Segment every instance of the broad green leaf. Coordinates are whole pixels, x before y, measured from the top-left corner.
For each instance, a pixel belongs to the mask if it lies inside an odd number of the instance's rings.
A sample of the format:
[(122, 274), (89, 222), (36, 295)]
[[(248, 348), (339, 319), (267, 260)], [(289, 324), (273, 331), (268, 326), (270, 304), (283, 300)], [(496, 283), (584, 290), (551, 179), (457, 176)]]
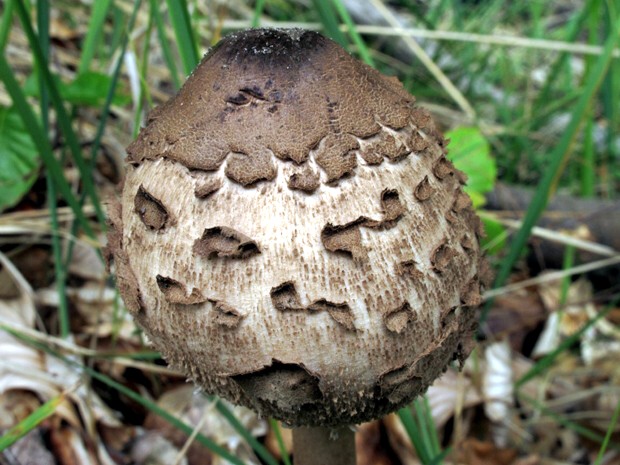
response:
[(464, 190), (469, 194), (475, 207), (479, 207), (484, 204), (484, 194), (493, 189), (496, 180), (497, 170), (495, 161), (490, 154), (490, 145), (478, 128), (474, 127), (459, 127), (444, 134), (450, 141), (448, 148), (448, 157), (458, 169), (464, 172), (468, 178), (468, 183)]
[[(105, 102), (112, 78), (105, 74), (90, 71), (77, 75), (73, 81), (66, 83), (59, 80), (58, 76), (54, 76), (63, 100), (73, 105), (99, 107)], [(27, 80), (24, 87), (26, 95), (35, 97), (39, 97), (39, 87), (36, 73), (33, 73)], [(123, 105), (131, 101), (128, 95), (118, 93), (114, 98), (113, 103), (117, 105)]]
[(485, 228), (486, 236), (480, 240), (485, 252), (489, 255), (495, 255), (503, 249), (506, 243), (507, 233), (503, 225), (492, 219), (483, 217), (481, 219)]
[(13, 108), (0, 107), (0, 212), (17, 204), (28, 191), (38, 176), (38, 152), (29, 134), (26, 130), (18, 113)]

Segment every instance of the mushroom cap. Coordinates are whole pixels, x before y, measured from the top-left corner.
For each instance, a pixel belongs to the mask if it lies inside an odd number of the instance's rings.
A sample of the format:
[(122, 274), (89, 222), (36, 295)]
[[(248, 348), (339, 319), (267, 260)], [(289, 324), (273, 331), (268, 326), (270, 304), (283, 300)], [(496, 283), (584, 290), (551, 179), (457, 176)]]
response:
[(398, 409), (418, 395), (456, 359), (462, 363), (471, 350), (482, 276), (478, 238), (482, 228), (462, 187), (466, 178), (445, 158), (445, 142), (426, 111), (414, 106), (414, 99), (398, 82), (355, 60), (335, 43), (311, 31), (257, 29), (227, 36), (208, 53), (176, 96), (153, 112), (137, 140), (128, 147), (128, 167), (120, 199), (111, 204), (108, 256), (114, 260), (119, 287), (127, 308), (168, 362), (184, 371), (205, 390), (292, 425), (330, 426), (363, 422)]

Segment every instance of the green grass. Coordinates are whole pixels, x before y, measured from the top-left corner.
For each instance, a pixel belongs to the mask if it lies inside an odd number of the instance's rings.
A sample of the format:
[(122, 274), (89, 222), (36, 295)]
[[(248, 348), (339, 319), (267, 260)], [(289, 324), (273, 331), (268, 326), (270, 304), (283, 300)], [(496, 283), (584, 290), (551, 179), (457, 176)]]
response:
[[(559, 190), (590, 197), (617, 198), (620, 175), (618, 140), (620, 123), (620, 59), (614, 56), (620, 42), (620, 0), (588, 0), (551, 28), (547, 27), (554, 17), (553, 2), (509, 2), (505, 0), (486, 0), (474, 9), (454, 0), (423, 2), (404, 0), (389, 3), (400, 13), (418, 20), (416, 27), (475, 34), (490, 38), (500, 30), (523, 38), (551, 40), (571, 44), (583, 41), (602, 48), (596, 55), (581, 55), (572, 50), (559, 51), (489, 44), (459, 39), (438, 40), (425, 57), (415, 48), (426, 41), (377, 33), (366, 33), (340, 0), (314, 0), (305, 4), (276, 0), (249, 2), (244, 18), (250, 26), (261, 26), (264, 19), (318, 25), (320, 30), (371, 66), (398, 77), (422, 104), (433, 104), (462, 123), (456, 126), (472, 127), (487, 140), (501, 180), (537, 187), (535, 197), (523, 219), (521, 228), (493, 258), (498, 271), (494, 286), (502, 286), (520, 263), (535, 224), (544, 211), (550, 195)], [(66, 298), (73, 241), (63, 255), (63, 225), (59, 219), (58, 207), (69, 205), (75, 217), (70, 233), (77, 238), (84, 232), (93, 241), (106, 228), (96, 171), (108, 131), (123, 131), (135, 137), (146, 111), (160, 102), (150, 69), (160, 59), (168, 95), (179, 89), (198, 62), (206, 44), (210, 44), (227, 18), (240, 19), (242, 12), (208, 11), (206, 5), (195, 0), (97, 1), (76, 10), (89, 16), (79, 46), (74, 79), (89, 72), (105, 73), (109, 78), (103, 101), (89, 111), (96, 111), (95, 135), (88, 141), (80, 130), (80, 116), (84, 108), (63, 98), (62, 85), (71, 79), (61, 75), (55, 64), (50, 26), (51, 10), (69, 8), (64, 2), (6, 0), (0, 22), (0, 77), (5, 91), (39, 153), (46, 184), (55, 285), (59, 296), (58, 337), (71, 337), (70, 304)], [(420, 459), (426, 464), (442, 462), (449, 450), (441, 447), (427, 402), (421, 399), (398, 414)], [(611, 307), (607, 307), (514, 382), (517, 392), (526, 383), (545, 375)], [(125, 105), (121, 110), (133, 112), (129, 125), (118, 121), (120, 95), (127, 80), (124, 59), (128, 51), (139, 56), (140, 94), (134, 106)], [(150, 400), (84, 364), (79, 365), (90, 376), (141, 404), (189, 434), (192, 429), (169, 415)], [(554, 414), (520, 392), (519, 399), (534, 405), (558, 422), (601, 444), (597, 464), (601, 461), (619, 417), (620, 407), (615, 410), (605, 437)], [(29, 77), (17, 72), (7, 48), (18, 28), (26, 38), (33, 66)], [(3, 448), (52, 414), (58, 399), (52, 399), (0, 439)], [(277, 465), (276, 461), (221, 403), (216, 403), (219, 410), (266, 464)], [(242, 462), (200, 434), (196, 439), (233, 464)], [(34, 97), (23, 90), (25, 80), (36, 75), (38, 93)], [(276, 424), (271, 421), (285, 465), (291, 464)], [(68, 165), (78, 170), (80, 183), (73, 183), (64, 176)], [(569, 122), (554, 133), (551, 126), (560, 117)], [(136, 352), (135, 358), (155, 359), (159, 354)], [(567, 253), (566, 267), (572, 266), (574, 251)], [(574, 63), (582, 64), (585, 71), (580, 75)], [(541, 69), (547, 73), (540, 79), (533, 77)], [(94, 216), (85, 214), (86, 206), (94, 209)], [(482, 320), (491, 306), (488, 302)]]

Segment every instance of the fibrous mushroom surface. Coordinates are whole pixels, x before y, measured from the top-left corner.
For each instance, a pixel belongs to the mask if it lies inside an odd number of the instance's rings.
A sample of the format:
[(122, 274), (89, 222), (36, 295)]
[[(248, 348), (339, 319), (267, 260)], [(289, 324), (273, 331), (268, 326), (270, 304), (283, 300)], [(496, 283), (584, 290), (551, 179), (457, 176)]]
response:
[(119, 204), (110, 208), (109, 255), (114, 258), (120, 289), (129, 310), (167, 360), (184, 371), (203, 388), (292, 425), (335, 425), (361, 422), (395, 410), (425, 390), (453, 358), (462, 362), (470, 351), (480, 288), (479, 222), (462, 190), (464, 178), (445, 157), (445, 142), (428, 115), (398, 83), (350, 57), (341, 47), (316, 33), (298, 30), (254, 30), (228, 36), (209, 52), (176, 97), (157, 109), (128, 151), (128, 169)]

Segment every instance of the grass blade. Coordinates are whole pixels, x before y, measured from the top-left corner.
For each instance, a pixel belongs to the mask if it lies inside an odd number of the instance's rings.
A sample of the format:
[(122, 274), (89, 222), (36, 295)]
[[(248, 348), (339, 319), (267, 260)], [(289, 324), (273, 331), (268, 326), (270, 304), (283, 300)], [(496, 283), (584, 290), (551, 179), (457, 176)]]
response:
[(269, 465), (278, 465), (278, 462), (264, 446), (245, 428), (227, 406), (221, 402), (219, 398), (214, 398), (217, 410), (226, 418), (229, 423), (246, 441), (264, 462)]
[(28, 433), (34, 429), (46, 419), (52, 415), (60, 404), (65, 401), (66, 393), (63, 393), (54, 397), (37, 408), (29, 415), (17, 424), (8, 430), (4, 435), (0, 437), (0, 452), (5, 450), (23, 437)]
[[(66, 269), (63, 265), (60, 235), (60, 227), (57, 212), (57, 193), (52, 177), (46, 172), (47, 198), (48, 206), (50, 213), (51, 235), (55, 274), (54, 275), (55, 285), (59, 298), (58, 309), (59, 333), (65, 339), (69, 334), (69, 310), (66, 293)], [(37, 0), (37, 27), (40, 46), (46, 60), (49, 60), (49, 51), (50, 41), (49, 37), (50, 15), (48, 0)], [(41, 73), (39, 73), (39, 83), (41, 118), (44, 133), (49, 134), (49, 114), (47, 110), (49, 106), (49, 97), (46, 86)]]
[[(415, 410), (415, 420), (417, 421), (418, 429), (424, 449), (429, 462), (432, 456), (437, 456), (432, 445), (431, 434), (428, 427), (429, 422), (427, 417), (428, 413), (424, 408), (423, 399), (418, 398), (413, 401), (413, 406)], [(432, 424), (432, 417), (430, 421)]]
[[(534, 108), (544, 108), (548, 102), (552, 101), (551, 92), (556, 81), (558, 75), (561, 75), (561, 71), (567, 64), (571, 56), (570, 52), (563, 52), (553, 64), (548, 74), (545, 82), (534, 104)], [(576, 41), (583, 26), (590, 15), (592, 10), (596, 10), (599, 6), (602, 0), (590, 0), (584, 7), (577, 18), (571, 23), (565, 41), (568, 42), (574, 42)]]
[(252, 28), (257, 28), (260, 24), (260, 18), (263, 13), (264, 8), (266, 0), (257, 0), (255, 7), (251, 25), (252, 25)]
[(4, 9), (1, 22), (0, 23), (0, 52), (3, 53), (7, 43), (12, 23), (13, 14), (14, 6), (14, 0), (7, 0), (4, 5)]
[[(558, 414), (551, 409), (547, 408), (539, 401), (520, 392), (519, 399), (523, 401), (530, 403), (544, 415), (554, 419), (559, 424), (571, 430), (584, 437), (601, 444), (604, 442), (604, 437), (596, 432), (577, 423), (569, 420)], [(615, 448), (618, 449), (617, 445)]]
[(116, 62), (108, 90), (106, 95), (106, 99), (100, 115), (96, 133), (92, 147), (89, 169), (91, 172), (94, 170), (98, 153), (101, 146), (101, 142), (110, 112), (110, 108), (118, 85), (122, 64), (125, 56), (129, 41), (130, 34), (134, 27), (141, 0), (135, 0), (132, 14), (128, 22), (124, 36), (122, 40), (121, 49)]
[(399, 409), (397, 413), (401, 421), (418, 456), (423, 464), (428, 464), (432, 458), (428, 454), (425, 445), (421, 436), (421, 432), (413, 416), (409, 406)]
[(615, 409), (611, 420), (604, 439), (598, 454), (594, 465), (601, 465), (602, 463), (603, 457), (609, 445), (611, 437), (615, 429), (616, 423), (617, 425), (620, 415), (620, 402), (618, 402)]
[(101, 38), (105, 21), (112, 4), (112, 0), (100, 0), (93, 2), (92, 10), (86, 36), (82, 48), (80, 61), (78, 67), (78, 73), (83, 73), (89, 70), (90, 66), (95, 54), (96, 48), (101, 42)]
[(184, 67), (185, 74), (189, 75), (197, 65), (199, 57), (197, 47), (195, 42), (186, 0), (167, 0), (168, 10), (177, 41), (179, 53)]
[[(549, 198), (554, 190), (578, 134), (580, 126), (590, 107), (592, 101), (604, 78), (613, 56), (613, 50), (618, 42), (620, 31), (620, 15), (615, 21), (612, 33), (605, 44), (604, 51), (599, 57), (594, 67), (587, 77), (585, 86), (573, 112), (571, 119), (560, 140), (553, 151), (549, 156), (550, 162), (537, 189), (533, 200), (527, 211), (521, 227), (511, 244), (508, 254), (503, 260), (497, 275), (494, 286), (499, 287), (503, 285), (527, 243), (532, 229), (546, 207)], [(480, 321), (484, 322), (492, 303), (492, 298), (484, 308)]]
[(332, 39), (344, 47), (348, 45), (345, 34), (340, 29), (336, 14), (333, 10), (330, 0), (313, 0), (313, 3), (318, 13), (323, 26), (327, 35)]
[(279, 424), (276, 420), (270, 418), (269, 421), (270, 426), (274, 433), (278, 444), (278, 448), (283, 461), (285, 465), (291, 465), (290, 457), (286, 448), (282, 437), (281, 430)]
[(358, 32), (355, 24), (341, 0), (332, 0), (334, 6), (340, 17), (346, 25), (350, 36), (356, 46), (359, 53), (364, 62), (370, 66), (375, 67), (375, 65), (368, 48)]
[[(110, 111), (111, 106), (119, 80), (121, 67), (124, 59), (129, 40), (130, 33), (133, 29), (141, 1), (142, 0), (135, 0), (133, 12), (127, 25), (127, 28), (121, 46), (121, 50), (116, 62), (104, 104), (100, 115), (94, 140), (92, 145), (90, 162), (88, 164), (89, 172), (94, 172), (96, 168), (96, 162), (98, 154)], [(74, 243), (70, 243), (67, 252), (64, 266), (68, 269), (73, 255), (74, 247)], [(72, 227), (72, 234), (76, 236), (78, 223), (76, 220)], [(86, 192), (83, 192), (80, 201), (80, 205), (83, 206), (86, 199)]]
[(145, 101), (148, 102), (148, 108), (152, 108), (153, 104), (146, 77), (148, 73), (149, 61), (151, 47), (150, 42), (153, 30), (154, 22), (154, 15), (149, 15), (148, 21), (144, 37), (144, 44), (139, 71), (140, 77), (140, 83), (139, 94), (133, 122), (132, 139), (136, 138), (139, 132), (143, 118), (142, 118), (144, 110)]
[(595, 193), (596, 169), (595, 159), (594, 132), (594, 121), (592, 115), (590, 115), (584, 129), (583, 154), (581, 162), (581, 173), (580, 171), (581, 188), (580, 195), (586, 197), (593, 197)]
[(28, 13), (22, 0), (16, 0), (16, 10), (33, 52), (35, 62), (42, 76), (57, 114), (57, 119), (73, 158), (80, 172), (81, 178), (84, 188), (92, 202), (98, 219), (101, 225), (105, 225), (105, 215), (99, 201), (91, 171), (85, 161), (77, 138), (71, 124), (71, 120), (65, 109), (61, 95), (49, 69), (47, 61), (39, 44), (37, 36), (32, 27)]
[(168, 42), (166, 35), (165, 26), (161, 13), (159, 9), (157, 0), (150, 0), (150, 14), (154, 21), (156, 26), (160, 44), (164, 58), (170, 73), (174, 88), (178, 90), (181, 85), (178, 69)]
[(20, 85), (13, 75), (12, 68), (3, 55), (0, 58), (0, 78), (3, 82), (7, 91), (11, 98), (15, 107), (23, 121), (25, 127), (29, 128), (31, 138), (37, 147), (39, 151), (47, 170), (50, 174), (60, 193), (67, 202), (80, 222), (82, 226), (92, 239), (95, 235), (94, 232), (64, 176), (62, 167), (54, 156), (48, 139), (42, 129), (36, 117), (28, 103)]
[[(189, 436), (194, 432), (193, 428), (160, 407), (155, 403), (121, 384), (87, 366), (79, 365), (79, 368), (84, 370), (91, 377), (103, 383), (109, 387), (121, 393), (141, 405), (145, 408), (159, 416), (172, 425)], [(244, 462), (234, 456), (227, 450), (217, 444), (199, 432), (196, 436), (196, 440), (217, 455), (235, 465), (244, 465)], [(60, 358), (67, 363), (78, 365), (63, 357)]]

